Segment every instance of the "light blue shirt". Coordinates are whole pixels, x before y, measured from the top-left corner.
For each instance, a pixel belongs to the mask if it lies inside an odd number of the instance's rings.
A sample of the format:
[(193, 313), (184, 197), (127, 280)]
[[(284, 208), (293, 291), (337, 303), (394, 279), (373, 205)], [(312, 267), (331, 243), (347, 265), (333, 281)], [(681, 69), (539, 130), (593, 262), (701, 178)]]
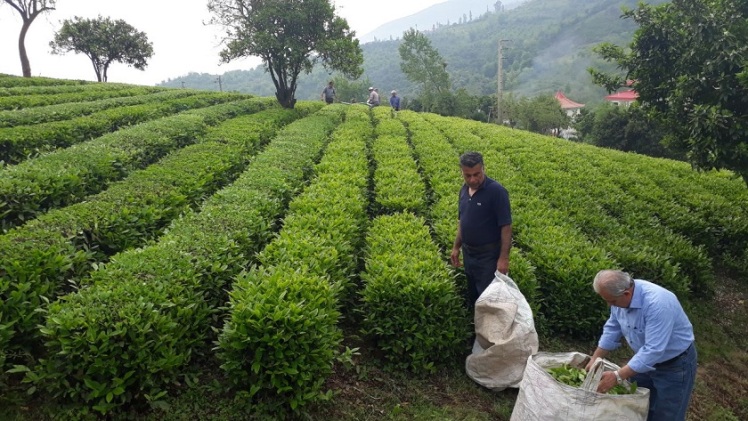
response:
[(694, 340), (693, 327), (675, 295), (667, 289), (647, 281), (636, 279), (631, 302), (628, 308), (610, 306), (610, 316), (604, 327), (598, 346), (607, 350), (613, 350), (621, 346), (621, 338), (624, 337), (635, 353), (627, 365), (639, 374), (654, 370), (654, 365), (676, 357), (688, 348)]

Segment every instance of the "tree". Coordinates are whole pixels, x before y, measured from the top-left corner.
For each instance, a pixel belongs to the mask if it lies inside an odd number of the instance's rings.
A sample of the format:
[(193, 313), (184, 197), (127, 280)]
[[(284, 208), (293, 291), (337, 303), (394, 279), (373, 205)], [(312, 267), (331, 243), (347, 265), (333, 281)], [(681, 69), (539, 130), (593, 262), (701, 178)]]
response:
[(650, 156), (684, 160), (684, 157), (664, 147), (661, 142), (667, 131), (658, 122), (650, 118), (641, 107), (635, 104), (628, 107), (617, 106), (612, 104), (602, 104), (593, 112), (584, 110), (573, 124), (583, 142), (599, 146), (630, 152), (634, 152)]
[(19, 54), (22, 67), (22, 73), (24, 77), (31, 77), (31, 71), (30, 64), (25, 46), (25, 40), (28, 30), (35, 19), (41, 14), (48, 11), (55, 10), (56, 0), (2, 0), (17, 11), (21, 15), (22, 21), (22, 25), (18, 41)]
[(446, 70), (447, 64), (437, 50), (433, 48), (429, 39), (416, 29), (412, 28), (404, 32), (402, 42), (398, 49), (401, 60), (400, 67), (407, 79), (414, 83), (421, 85), (424, 106), (429, 107), (428, 102), (435, 102), (439, 95), (449, 91), (450, 87), (449, 75)]
[(626, 75), (612, 75), (589, 69), (594, 81), (612, 91), (628, 80), (633, 80), (642, 108), (669, 129), (664, 143), (676, 151), (684, 153), (695, 168), (704, 170), (725, 168), (735, 171), (748, 184), (748, 105), (748, 2), (721, 0), (675, 0), (655, 7), (641, 2), (637, 8), (624, 10), (622, 18), (631, 19), (639, 25), (628, 50), (608, 43), (600, 44), (596, 50), (603, 58), (618, 65)]
[(532, 98), (522, 97), (518, 98), (510, 94), (502, 100), (505, 111), (505, 115), (513, 122), (512, 126), (537, 133), (546, 134), (550, 134), (553, 129), (559, 129), (568, 127), (571, 119), (561, 107), (557, 99), (552, 95), (542, 95)]
[(316, 63), (321, 62), (326, 69), (339, 71), (347, 77), (355, 79), (362, 74), (363, 54), (346, 20), (335, 15), (335, 9), (328, 0), (209, 0), (208, 9), (213, 15), (208, 23), (222, 26), (226, 30), (223, 40), (225, 47), (220, 54), (221, 60), (227, 63), (236, 58), (258, 55), (264, 62), (265, 70), (269, 72), (276, 88), (276, 98), (284, 108), (293, 108), (296, 101), (295, 94), (299, 74), (303, 71), (308, 75)]
[(53, 54), (63, 54), (70, 51), (86, 54), (91, 61), (99, 82), (106, 82), (108, 78), (108, 69), (111, 63), (118, 62), (131, 66), (139, 70), (144, 70), (147, 65), (147, 61), (153, 54), (153, 47), (144, 32), (140, 32), (123, 20), (113, 21), (109, 18), (84, 19), (76, 16), (73, 20), (65, 20), (59, 32), (55, 33), (54, 38), (50, 43)]
[(365, 102), (368, 96), (366, 93), (368, 87), (372, 85), (371, 81), (367, 78), (364, 78), (353, 81), (341, 76), (336, 76), (332, 79), (336, 90), (336, 95), (341, 102)]

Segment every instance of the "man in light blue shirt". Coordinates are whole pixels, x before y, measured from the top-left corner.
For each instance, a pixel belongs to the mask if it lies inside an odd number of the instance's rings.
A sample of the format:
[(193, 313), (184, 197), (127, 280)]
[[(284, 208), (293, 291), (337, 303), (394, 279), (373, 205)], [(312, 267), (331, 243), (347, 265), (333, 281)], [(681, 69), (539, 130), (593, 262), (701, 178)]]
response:
[(638, 386), (650, 389), (649, 421), (677, 421), (686, 419), (686, 414), (696, 375), (697, 355), (694, 343), (693, 327), (675, 295), (666, 289), (650, 282), (631, 278), (627, 273), (615, 270), (603, 270), (598, 273), (593, 282), (594, 290), (610, 305), (610, 316), (603, 329), (603, 333), (588, 368), (598, 358), (603, 358), (611, 351), (618, 348), (623, 337), (636, 354), (619, 371), (603, 373), (597, 392), (604, 393), (623, 380), (636, 381)]

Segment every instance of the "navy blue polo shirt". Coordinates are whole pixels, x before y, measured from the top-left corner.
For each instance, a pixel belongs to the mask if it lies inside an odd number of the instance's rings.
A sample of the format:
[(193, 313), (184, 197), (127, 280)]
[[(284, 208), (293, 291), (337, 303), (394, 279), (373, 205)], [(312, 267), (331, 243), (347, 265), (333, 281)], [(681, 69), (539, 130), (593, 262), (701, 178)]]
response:
[(460, 223), (462, 243), (476, 247), (501, 241), (501, 227), (512, 223), (508, 192), (501, 184), (486, 176), (484, 181), (471, 198), (469, 194), (469, 187), (465, 183), (459, 193), (459, 211), (458, 215)]

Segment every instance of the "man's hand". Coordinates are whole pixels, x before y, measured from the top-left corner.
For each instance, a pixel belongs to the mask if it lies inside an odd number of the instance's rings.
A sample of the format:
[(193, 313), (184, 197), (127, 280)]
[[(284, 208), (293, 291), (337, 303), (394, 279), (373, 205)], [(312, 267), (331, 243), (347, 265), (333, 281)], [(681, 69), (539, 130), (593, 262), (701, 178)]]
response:
[(602, 376), (598, 385), (597, 392), (600, 393), (606, 393), (615, 386), (617, 385), (617, 380), (615, 374), (611, 371), (606, 371), (602, 373)]
[(456, 267), (456, 268), (461, 266), (460, 255), (460, 248), (455, 248), (453, 247), (451, 254), (450, 259), (452, 266)]
[(497, 270), (501, 273), (505, 275), (509, 274), (508, 273), (509, 267), (509, 257), (502, 254), (499, 258), (497, 262)]

